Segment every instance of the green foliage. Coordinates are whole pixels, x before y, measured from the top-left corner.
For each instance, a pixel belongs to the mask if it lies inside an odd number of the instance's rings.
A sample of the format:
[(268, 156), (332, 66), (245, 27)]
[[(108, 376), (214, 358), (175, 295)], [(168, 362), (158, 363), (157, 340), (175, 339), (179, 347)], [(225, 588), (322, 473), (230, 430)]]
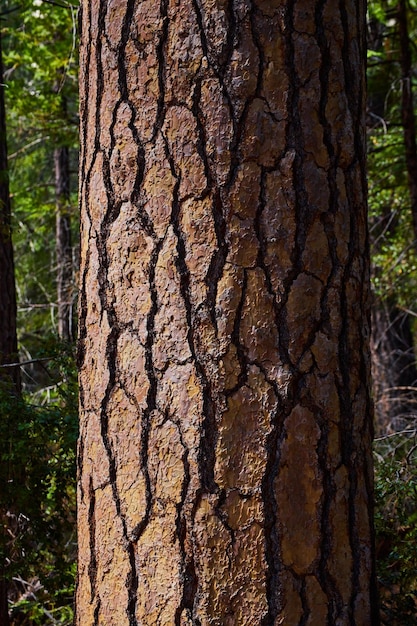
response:
[[(416, 281), (417, 260), (413, 229), (405, 156), (403, 132), (401, 117), (401, 96), (402, 88), (398, 36), (395, 16), (397, 2), (385, 0), (372, 0), (368, 5), (368, 164), (370, 225), (373, 267), (373, 284), (376, 296), (385, 301), (395, 299), (400, 306), (409, 307), (417, 286)], [(412, 38), (417, 32), (417, 18), (410, 12), (409, 28)]]
[[(36, 589), (37, 594), (32, 591), (32, 586), (29, 586), (28, 594), (31, 599), (22, 599), (13, 606), (11, 614), (12, 621), (19, 619), (19, 626), (36, 626), (40, 625), (63, 626), (72, 626), (73, 622), (73, 608), (67, 603), (63, 603), (61, 599), (57, 599), (58, 606), (51, 605), (50, 594), (45, 593), (44, 588)], [(75, 566), (74, 568), (74, 579), (75, 577)]]
[(416, 457), (417, 453), (416, 432), (411, 430), (409, 433), (397, 433), (379, 440), (375, 444), (375, 521), (377, 544), (377, 563), (381, 597), (381, 612), (383, 623), (392, 626), (410, 626), (415, 624), (415, 617), (417, 610), (417, 470)]
[(368, 2), (368, 14), (370, 18), (376, 18), (379, 22), (383, 23), (385, 20), (385, 6), (384, 8), (385, 3), (381, 3), (380, 1), (374, 1), (372, 0)]
[(0, 485), (5, 485), (0, 494), (0, 513), (5, 531), (0, 539), (0, 550), (7, 563), (7, 577), (13, 602), (13, 621), (19, 624), (71, 624), (73, 590), (75, 578), (75, 455), (77, 431), (77, 385), (72, 347), (60, 344), (56, 339), (55, 177), (53, 156), (55, 147), (70, 147), (73, 192), (71, 198), (73, 241), (77, 241), (78, 230), (76, 188), (78, 129), (76, 23), (77, 6), (64, 0), (54, 3), (41, 0), (3, 0), (1, 11), (5, 16), (0, 23), (2, 43), (6, 101), (10, 182), (18, 308), (18, 335), (21, 360), (36, 360), (22, 368), (23, 398), (16, 397), (5, 385), (0, 385)]
[[(75, 571), (75, 453), (77, 433), (77, 386), (73, 353), (68, 346), (55, 345), (55, 356), (45, 364), (50, 380), (48, 404), (33, 404), (33, 395), (20, 398), (12, 394), (7, 386), (0, 386), (0, 482), (5, 486), (0, 495), (0, 509), (6, 531), (1, 539), (0, 548), (1, 556), (7, 564), (7, 578), (14, 581), (12, 588), (17, 601), (13, 609), (14, 614), (25, 612), (31, 618), (30, 624), (46, 624), (50, 612), (58, 624), (69, 624)], [(38, 587), (38, 593), (27, 593), (34, 585)]]
[(18, 320), (20, 349), (25, 358), (35, 357), (42, 342), (38, 339), (56, 331), (56, 277), (55, 226), (56, 200), (53, 154), (56, 147), (70, 147), (71, 187), (70, 212), (72, 216), (72, 235), (75, 263), (78, 234), (77, 193), (78, 106), (77, 85), (76, 6), (67, 2), (50, 3), (39, 0), (23, 0), (17, 10), (8, 14), (2, 23), (2, 32), (5, 90), (6, 96), (10, 185), (12, 204), (13, 234), (19, 316)]
[[(413, 310), (417, 288), (417, 251), (412, 220), (410, 194), (408, 185), (401, 111), (402, 99), (402, 87), (397, 16), (398, 0), (370, 0), (368, 4), (368, 159), (370, 228), (373, 269), (372, 274), (375, 304), (390, 311), (396, 309)], [(375, 521), (377, 541), (377, 566), (380, 585), (382, 623), (391, 626), (409, 626), (416, 624), (417, 598), (417, 457), (415, 419), (412, 413), (407, 418), (407, 432), (386, 433), (375, 442)], [(416, 1), (412, 0), (408, 5), (408, 27), (411, 41), (415, 41), (417, 33)], [(401, 391), (390, 389), (390, 395), (401, 407)], [(407, 388), (405, 402), (415, 401), (411, 388)], [(416, 49), (411, 45), (411, 52), (416, 63)], [(381, 332), (389, 334), (389, 330), (385, 327)], [(416, 346), (407, 346), (411, 352)], [(393, 355), (392, 364), (399, 355)]]
[[(8, 17), (3, 34), (4, 62), (8, 101), (8, 125), (18, 134), (9, 133), (10, 138), (21, 148), (40, 137), (47, 141), (51, 140), (58, 145), (77, 145), (77, 101), (76, 96), (77, 84), (76, 25), (76, 7), (66, 2), (52, 4), (38, 0), (23, 0), (17, 11)], [(61, 106), (64, 99), (67, 106)]]
[(402, 130), (396, 127), (389, 131), (374, 130), (369, 138), (368, 162), (369, 182), (369, 218), (372, 248), (373, 274), (373, 285), (376, 295), (383, 300), (395, 298), (398, 305), (407, 307), (412, 300), (417, 286), (417, 262), (416, 249), (413, 244), (414, 238), (409, 196), (405, 168)]

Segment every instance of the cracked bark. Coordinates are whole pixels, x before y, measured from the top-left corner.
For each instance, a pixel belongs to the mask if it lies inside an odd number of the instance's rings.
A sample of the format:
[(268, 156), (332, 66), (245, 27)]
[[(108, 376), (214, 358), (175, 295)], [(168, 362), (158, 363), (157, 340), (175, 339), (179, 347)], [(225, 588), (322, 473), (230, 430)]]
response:
[(369, 395), (368, 253), (364, 137), (365, 2), (295, 1), (127, 0), (84, 0), (81, 19), (81, 265), (79, 350), (81, 411), (79, 451), (79, 567), (77, 625), (287, 625), (332, 626), (377, 624), (372, 527), (371, 401)]

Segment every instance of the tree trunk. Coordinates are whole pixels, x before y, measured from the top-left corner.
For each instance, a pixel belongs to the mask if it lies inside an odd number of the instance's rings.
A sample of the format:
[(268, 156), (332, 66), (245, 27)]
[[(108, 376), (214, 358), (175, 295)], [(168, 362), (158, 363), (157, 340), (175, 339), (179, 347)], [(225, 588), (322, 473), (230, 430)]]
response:
[(417, 155), (416, 132), (412, 83), (413, 72), (411, 50), (411, 43), (409, 37), (408, 28), (407, 5), (406, 0), (400, 0), (398, 6), (398, 17), (397, 17), (399, 32), (400, 54), (400, 61), (402, 77), (402, 93), (401, 114), (404, 138), (406, 164), (407, 172), (414, 232), (415, 245), (417, 246)]
[(79, 626), (116, 625), (239, 626), (252, 625), (377, 625), (372, 520), (372, 405), (369, 394), (369, 280), (366, 202), (364, 105), (365, 1), (327, 2), (192, 0), (85, 2), (82, 7), (81, 68), (81, 272), (80, 313), (79, 566), (76, 622)]
[[(0, 41), (0, 365), (17, 362), (18, 358), (16, 324), (16, 296), (14, 272), (13, 251), (11, 232), (11, 219), (7, 154), (6, 127), (2, 60), (1, 51), (1, 38)], [(13, 368), (0, 368), (0, 379), (9, 381), (16, 390), (20, 391), (20, 372), (19, 367)]]
[(73, 339), (73, 266), (71, 232), (71, 218), (69, 209), (70, 193), (69, 147), (59, 147), (54, 150), (55, 178), (56, 202), (56, 243), (57, 277), (58, 323), (58, 334), (61, 340), (69, 342)]
[[(1, 38), (0, 32), (0, 384), (6, 384), (10, 389), (10, 393), (20, 393), (20, 370), (18, 366), (14, 367), (2, 368), (5, 364), (16, 363), (18, 359), (16, 321), (16, 298), (12, 241), (11, 234), (11, 218), (8, 169), (4, 89)], [(0, 514), (1, 533), (0, 538), (0, 557), (3, 561), (0, 565), (0, 625), (8, 626), (9, 622), (8, 605), (8, 585), (6, 565), (9, 538), (7, 530), (8, 521), (6, 511), (2, 510)], [(9, 419), (8, 415), (2, 414), (0, 419)]]

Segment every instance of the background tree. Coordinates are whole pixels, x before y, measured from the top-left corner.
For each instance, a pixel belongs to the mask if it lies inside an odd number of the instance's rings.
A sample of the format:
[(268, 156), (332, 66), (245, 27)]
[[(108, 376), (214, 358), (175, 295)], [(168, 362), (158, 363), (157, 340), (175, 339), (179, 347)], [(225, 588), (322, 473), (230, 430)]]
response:
[[(1, 329), (0, 336), (0, 365), (16, 362), (18, 358), (17, 351), (16, 316), (16, 294), (14, 274), (13, 248), (12, 241), (10, 200), (6, 126), (3, 69), (2, 56), (1, 33), (0, 34), (0, 325)], [(19, 368), (8, 368), (7, 373), (5, 369), (0, 369), (0, 377), (9, 379), (19, 392), (20, 386), (20, 375)]]
[(82, 213), (80, 325), (81, 411), (77, 624), (180, 624), (377, 624), (372, 538), (371, 402), (369, 398), (368, 319), (369, 311), (364, 126), (365, 2), (302, 2), (210, 3), (178, 2), (83, 3), (81, 49), (81, 205)]
[[(36, 0), (28, 0), (9, 18), (5, 53), (10, 135), (10, 172), (15, 228), (15, 253), (18, 260), (16, 272), (19, 305), (20, 349), (27, 360), (36, 357), (42, 352), (46, 336), (58, 335), (64, 339), (74, 339), (73, 324), (76, 299), (76, 273), (78, 236), (77, 203), (76, 195), (78, 138), (77, 57), (75, 34), (76, 7), (64, 1), (60, 6)], [(25, 383), (31, 384), (29, 376), (42, 380), (42, 370), (28, 368)]]

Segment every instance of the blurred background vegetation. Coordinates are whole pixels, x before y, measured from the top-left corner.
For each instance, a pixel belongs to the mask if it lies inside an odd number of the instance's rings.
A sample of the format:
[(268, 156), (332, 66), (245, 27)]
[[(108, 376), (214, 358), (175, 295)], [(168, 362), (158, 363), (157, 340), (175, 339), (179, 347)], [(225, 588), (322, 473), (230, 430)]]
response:
[(0, 369), (0, 517), (2, 522), (0, 592), (7, 590), (9, 617), (0, 609), (0, 623), (23, 626), (36, 624), (65, 625), (72, 623), (76, 552), (75, 498), (75, 468), (78, 400), (74, 348), (76, 317), (78, 245), (77, 183), (78, 135), (77, 68), (77, 1), (3, 0), (0, 6), (4, 89), (6, 114), (9, 174), (17, 303), (17, 327), (21, 390), (19, 394)]
[[(75, 517), (75, 468), (77, 425), (77, 387), (74, 357), (78, 254), (77, 173), (77, 0), (2, 0), (0, 28), (6, 110), (9, 175), (14, 252), (21, 390), (0, 372), (0, 517), (3, 525), (0, 540), (0, 624), (15, 626), (71, 624), (76, 554)], [(417, 611), (417, 370), (415, 354), (417, 337), (417, 161), (415, 114), (417, 83), (417, 0), (370, 0), (368, 7), (368, 106), (367, 113), (370, 223), (373, 293), (372, 319), (373, 325), (372, 348), (376, 418), (375, 460), (376, 476), (375, 519), (382, 622), (390, 626), (416, 624)], [(6, 616), (1, 614), (1, 595), (7, 590)]]
[(375, 470), (375, 518), (378, 574), (380, 589), (382, 623), (392, 626), (405, 626), (417, 623), (417, 380), (416, 356), (417, 322), (417, 158), (415, 112), (417, 81), (417, 2), (413, 0), (369, 0), (368, 7), (368, 97), (367, 121), (368, 143), (369, 217), (372, 266), (373, 301), (372, 306), (372, 364), (373, 368), (376, 436), (374, 446)]

